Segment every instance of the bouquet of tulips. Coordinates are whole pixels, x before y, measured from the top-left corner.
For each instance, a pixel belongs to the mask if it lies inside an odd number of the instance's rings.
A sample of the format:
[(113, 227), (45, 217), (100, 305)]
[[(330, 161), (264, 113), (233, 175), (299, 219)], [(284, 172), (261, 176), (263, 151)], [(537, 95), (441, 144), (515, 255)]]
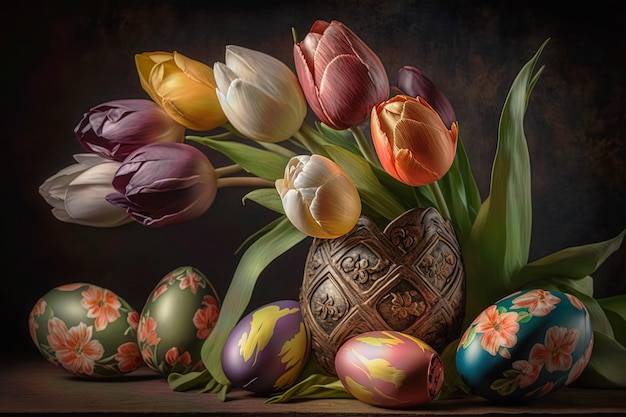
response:
[[(626, 388), (626, 375), (612, 364), (626, 362), (626, 295), (595, 300), (591, 274), (621, 245), (626, 229), (610, 240), (562, 250), (530, 263), (531, 211), (530, 159), (522, 125), (530, 94), (542, 70), (535, 67), (546, 42), (519, 72), (503, 105), (488, 197), (481, 200), (461, 137), (453, 106), (428, 78), (412, 65), (398, 69), (396, 85), (391, 87), (387, 72), (379, 57), (342, 22), (318, 20), (301, 40), (293, 32), (295, 74), (286, 64), (262, 52), (235, 45), (225, 46), (225, 60), (211, 67), (177, 52), (145, 52), (134, 56), (139, 79), (150, 99), (118, 100), (99, 105), (86, 112), (74, 131), (86, 153), (74, 156), (77, 162), (49, 179), (39, 188), (58, 220), (98, 227), (115, 227), (134, 221), (150, 227), (170, 226), (197, 218), (209, 210), (221, 187), (240, 186), (253, 187), (244, 197), (278, 214), (275, 220), (250, 236), (234, 274), (215, 328), (204, 344), (202, 357), (206, 370), (183, 375), (170, 375), (168, 381), (173, 390), (201, 389), (225, 396), (230, 384), (221, 367), (221, 348), (249, 303), (257, 278), (267, 265), (307, 237), (336, 238), (350, 231), (362, 214), (383, 225), (414, 207), (434, 207), (453, 225), (461, 247), (466, 277), (466, 325), (486, 306), (518, 289), (530, 287), (568, 291), (581, 299), (591, 314), (595, 340), (593, 356), (581, 380), (589, 386)], [(312, 366), (306, 369), (293, 391), (272, 400), (346, 396), (337, 380)], [(463, 390), (463, 383), (455, 374), (453, 356), (458, 342), (453, 342), (442, 354), (446, 372), (447, 393)], [(229, 158), (233, 164), (215, 168), (205, 154), (190, 142), (207, 147)], [(309, 108), (319, 120), (312, 123), (306, 121)]]

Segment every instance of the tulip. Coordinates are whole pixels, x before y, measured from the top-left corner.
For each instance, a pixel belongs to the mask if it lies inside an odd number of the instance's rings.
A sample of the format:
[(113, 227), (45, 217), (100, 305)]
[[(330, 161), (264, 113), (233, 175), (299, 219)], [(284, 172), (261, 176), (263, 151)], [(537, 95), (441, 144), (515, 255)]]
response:
[(95, 153), (104, 158), (121, 161), (136, 149), (146, 144), (156, 142), (184, 142), (185, 127), (174, 121), (161, 107), (152, 101), (141, 99), (129, 99), (105, 102), (91, 109), (85, 114), (74, 130), (76, 137), (83, 148), (87, 151)]
[(287, 217), (295, 227), (307, 235), (319, 238), (336, 238), (350, 231), (355, 225), (361, 213), (361, 204), (359, 194), (354, 184), (335, 162), (321, 155), (301, 155), (291, 158), (286, 167), (284, 178), (276, 180), (275, 185), (280, 196), (285, 213)]
[(457, 121), (454, 109), (445, 95), (434, 85), (430, 79), (423, 75), (421, 71), (416, 68), (409, 66), (404, 66), (398, 71), (397, 86), (391, 88), (395, 93), (415, 97), (419, 96), (425, 99), (440, 115), (446, 127), (451, 127), (453, 123)]
[(433, 183), (445, 175), (452, 165), (455, 155), (458, 135), (456, 122), (448, 130), (438, 113), (421, 97), (415, 98), (403, 95), (397, 95), (373, 108), (370, 123), (373, 143), (377, 154), (383, 168), (392, 176), (403, 183), (413, 186), (419, 186)]
[(113, 191), (112, 180), (121, 163), (102, 158), (94, 154), (75, 154), (74, 159), (78, 162), (61, 170), (46, 180), (39, 188), (39, 193), (52, 208), (52, 214), (60, 221), (87, 226), (100, 227), (116, 227), (132, 221), (125, 211), (107, 202), (106, 195)]
[(109, 202), (125, 209), (132, 218), (146, 226), (161, 227), (189, 221), (201, 216), (211, 205), (217, 193), (217, 178), (214, 168), (204, 153), (190, 145), (181, 143), (153, 143), (138, 149), (127, 157), (117, 171), (112, 183), (116, 191), (106, 197)]
[(325, 124), (337, 130), (343, 130), (360, 125), (367, 119), (373, 107), (389, 97), (389, 83), (386, 71), (378, 56), (353, 32), (341, 22), (317, 20), (313, 25), (303, 41), (294, 45), (294, 56), (296, 71), (307, 101), (318, 118)]
[(178, 123), (192, 130), (199, 131), (207, 131), (221, 126), (228, 121), (218, 101), (215, 89), (216, 85), (213, 70), (208, 66), (198, 61), (188, 58), (178, 52), (146, 52), (135, 56), (136, 66), (142, 87), (154, 101), (158, 104)]
[(240, 133), (253, 140), (261, 142), (278, 142), (288, 139), (300, 129), (306, 116), (307, 108), (306, 101), (295, 74), (282, 62), (267, 54), (237, 46), (226, 46), (225, 63), (217, 62), (214, 66), (218, 99), (229, 121)]

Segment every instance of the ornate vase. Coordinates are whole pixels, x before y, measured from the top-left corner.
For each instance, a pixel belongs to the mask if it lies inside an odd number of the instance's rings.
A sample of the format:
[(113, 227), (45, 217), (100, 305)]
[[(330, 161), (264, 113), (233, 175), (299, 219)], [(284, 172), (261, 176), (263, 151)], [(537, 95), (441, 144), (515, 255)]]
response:
[(334, 360), (338, 348), (349, 338), (369, 331), (382, 330), (399, 331), (421, 339), (440, 353), (447, 344), (458, 337), (461, 330), (465, 301), (465, 278), (460, 247), (452, 226), (433, 208), (409, 210), (391, 222), (383, 231), (369, 218), (362, 216), (351, 232), (337, 239), (314, 239), (308, 253), (300, 295), (303, 318), (312, 336), (312, 348), (322, 367), (331, 374), (336, 375)]

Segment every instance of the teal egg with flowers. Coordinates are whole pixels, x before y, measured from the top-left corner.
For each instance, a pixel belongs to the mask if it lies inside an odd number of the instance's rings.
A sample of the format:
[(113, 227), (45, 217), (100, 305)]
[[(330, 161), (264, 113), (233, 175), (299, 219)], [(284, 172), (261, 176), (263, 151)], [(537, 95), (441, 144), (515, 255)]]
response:
[(593, 347), (593, 336), (590, 315), (581, 300), (571, 294), (543, 289), (530, 289), (513, 293), (483, 310), (468, 327), (460, 339), (455, 358), (456, 367), (460, 376), (472, 392), (494, 402), (520, 402), (540, 397), (572, 383), (580, 376), (590, 359)]

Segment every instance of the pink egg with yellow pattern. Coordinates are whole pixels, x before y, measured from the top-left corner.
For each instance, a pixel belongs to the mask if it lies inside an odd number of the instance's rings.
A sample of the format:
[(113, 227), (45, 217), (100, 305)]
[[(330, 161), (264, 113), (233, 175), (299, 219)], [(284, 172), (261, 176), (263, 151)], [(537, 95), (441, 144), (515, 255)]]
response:
[(396, 331), (370, 331), (354, 337), (348, 340), (340, 346), (335, 357), (335, 365), (338, 376), (347, 391), (360, 401), (373, 405), (386, 408), (407, 408), (427, 403), (434, 399), (441, 389), (444, 381), (443, 364), (437, 352), (425, 342), (412, 336)]
[(116, 376), (134, 371), (140, 368), (143, 364), (136, 341), (136, 331), (140, 314), (122, 298), (112, 291), (97, 285), (82, 282), (62, 285), (52, 289), (40, 298), (30, 312), (28, 321), (31, 338), (42, 355), (51, 363), (74, 375), (89, 378)]

